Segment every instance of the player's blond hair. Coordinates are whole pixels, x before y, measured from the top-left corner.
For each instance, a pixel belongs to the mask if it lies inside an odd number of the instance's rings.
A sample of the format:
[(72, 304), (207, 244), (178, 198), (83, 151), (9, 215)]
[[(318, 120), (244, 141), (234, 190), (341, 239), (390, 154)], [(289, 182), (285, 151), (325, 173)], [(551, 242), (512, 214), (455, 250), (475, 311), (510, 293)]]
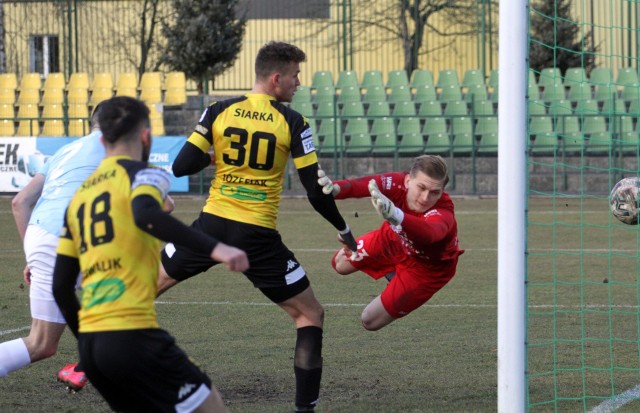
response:
[(431, 178), (442, 182), (443, 189), (449, 181), (447, 166), (446, 162), (441, 156), (435, 155), (422, 155), (415, 158), (409, 173), (412, 177), (416, 176), (417, 172), (421, 172)]

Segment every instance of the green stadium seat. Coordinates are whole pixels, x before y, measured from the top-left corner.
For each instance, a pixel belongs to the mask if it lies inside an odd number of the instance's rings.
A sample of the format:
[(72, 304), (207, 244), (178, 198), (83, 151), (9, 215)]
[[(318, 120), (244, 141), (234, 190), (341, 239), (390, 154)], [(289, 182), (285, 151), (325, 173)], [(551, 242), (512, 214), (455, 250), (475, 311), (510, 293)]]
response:
[(464, 74), (461, 86), (464, 88), (468, 88), (479, 85), (485, 85), (485, 80), (483, 71), (479, 69), (467, 69)]
[(397, 102), (394, 106), (393, 112), (393, 116), (415, 116), (416, 112), (415, 105), (413, 101), (403, 101), (401, 102)]
[(529, 115), (532, 116), (545, 115), (547, 110), (547, 105), (541, 100), (529, 100), (528, 103), (528, 107)]
[(419, 108), (417, 115), (421, 117), (442, 116), (442, 107), (439, 101), (435, 100), (431, 101), (422, 102)]
[(554, 130), (563, 136), (567, 136), (578, 133), (581, 134), (580, 121), (578, 116), (570, 115), (556, 118), (555, 121)]
[(435, 86), (433, 74), (432, 70), (424, 69), (414, 69), (411, 75), (410, 82), (410, 87), (417, 88), (424, 85)]
[(337, 103), (342, 104), (349, 102), (361, 102), (360, 88), (356, 86), (346, 86), (341, 89), (339, 94), (337, 96)]
[(613, 78), (611, 69), (607, 67), (597, 67), (591, 70), (589, 77), (589, 82), (597, 86), (602, 85), (609, 85), (613, 83)]
[(611, 99), (602, 101), (602, 106), (600, 112), (604, 114), (625, 114), (627, 113), (625, 101), (621, 99)]
[(335, 104), (333, 101), (318, 102), (315, 113), (315, 117), (336, 117), (339, 113)]
[(360, 88), (356, 72), (352, 70), (347, 70), (345, 71), (341, 71), (338, 73), (338, 77), (337, 81), (335, 85), (336, 89), (343, 89), (349, 87)]
[(479, 84), (477, 85), (473, 85), (468, 87), (463, 99), (467, 102), (473, 102), (476, 100), (488, 100), (488, 94), (486, 86), (483, 84)]
[(629, 102), (629, 106), (626, 112), (636, 117), (640, 116), (640, 100), (636, 99)]
[[(490, 71), (490, 73), (488, 82), (488, 86), (489, 88), (491, 93), (493, 93), (498, 90), (499, 84), (499, 73), (498, 69), (494, 69)], [(534, 75), (534, 79), (535, 81), (535, 77)]]
[(478, 142), (478, 146), (476, 152), (481, 155), (497, 155), (498, 145), (498, 132), (490, 133), (481, 134)]
[(337, 138), (340, 133), (339, 125), (336, 124), (336, 120), (332, 118), (325, 119), (321, 119), (318, 129), (318, 139), (321, 144), (319, 153), (322, 155), (330, 156), (341, 151), (341, 149)]
[(449, 154), (451, 150), (451, 141), (447, 133), (435, 133), (433, 134), (427, 135), (427, 138), (425, 148), (425, 153), (437, 155), (445, 156)]
[(366, 104), (373, 102), (380, 101), (387, 101), (386, 90), (383, 86), (373, 86), (367, 88), (364, 95), (362, 97), (362, 101)]
[(473, 125), (471, 117), (467, 116), (457, 116), (452, 119), (450, 132), (455, 140), (455, 136), (462, 134), (473, 134)]
[(363, 117), (357, 117), (355, 118), (351, 118), (347, 119), (346, 125), (344, 130), (344, 134), (347, 139), (351, 135), (362, 133), (369, 133), (369, 125), (367, 119)]
[(573, 113), (584, 115), (591, 115), (599, 113), (599, 109), (597, 101), (593, 99), (586, 99), (582, 100), (578, 100), (576, 103), (576, 106)]
[(373, 156), (387, 156), (392, 155), (396, 153), (398, 144), (397, 139), (395, 133), (384, 133), (376, 135), (375, 141), (373, 145), (372, 152)]
[(444, 115), (449, 116), (462, 116), (467, 115), (468, 112), (467, 103), (461, 100), (457, 100), (455, 101), (451, 101), (446, 104), (444, 111)]
[(432, 134), (439, 133), (448, 133), (448, 125), (446, 119), (443, 117), (432, 117), (425, 119), (424, 125), (422, 129), (422, 133), (427, 136)]
[(439, 71), (438, 79), (437, 80), (436, 87), (441, 88), (441, 89), (449, 86), (453, 86), (460, 87), (459, 78), (456, 70), (447, 69)]
[(627, 85), (623, 87), (621, 94), (621, 99), (627, 102), (631, 102), (631, 101), (640, 99), (640, 84), (636, 84), (638, 85)]
[(579, 100), (592, 99), (592, 93), (591, 86), (587, 83), (573, 83), (569, 88), (567, 96), (568, 99), (575, 102)]
[(451, 149), (454, 155), (467, 155), (472, 154), (475, 150), (475, 139), (472, 133), (458, 133), (453, 135), (452, 140), (452, 144)]
[(573, 114), (571, 103), (567, 100), (559, 100), (561, 101), (556, 101), (549, 107), (548, 111), (549, 115), (553, 117), (556, 124), (563, 122), (563, 119)]
[(301, 101), (292, 101), (291, 104), (291, 108), (308, 118), (313, 116), (313, 106), (311, 102)]
[(616, 85), (621, 86), (631, 86), (638, 85), (640, 82), (638, 78), (638, 73), (636, 68), (630, 67), (627, 67), (619, 69), (616, 79)]
[(542, 100), (549, 103), (555, 100), (559, 100), (566, 99), (566, 96), (564, 84), (560, 81), (558, 82), (546, 85), (544, 88), (541, 96)]
[(460, 101), (462, 100), (462, 94), (460, 86), (456, 85), (449, 85), (442, 87), (442, 88), (438, 98), (441, 102)]
[(566, 69), (564, 80), (565, 85), (569, 86), (577, 84), (588, 83), (589, 81), (588, 77), (584, 68), (582, 67), (572, 67)]
[(618, 98), (617, 89), (611, 84), (606, 84), (602, 85), (596, 85), (594, 92), (594, 99), (601, 102)]
[(311, 88), (307, 86), (301, 86), (303, 85), (297, 87), (297, 89), (294, 95), (293, 94), (292, 102), (301, 102), (299, 101), (307, 102), (311, 102), (312, 98)]
[(334, 102), (336, 98), (336, 93), (335, 88), (331, 85), (326, 85), (315, 88), (316, 92), (314, 98), (314, 102), (325, 102), (329, 101)]
[(362, 102), (358, 100), (359, 101), (353, 101), (344, 103), (343, 107), (341, 112), (342, 116), (349, 117), (353, 117), (364, 116), (365, 114), (364, 106)]
[(391, 104), (395, 104), (401, 102), (412, 101), (412, 96), (411, 91), (408, 85), (397, 85), (392, 87), (391, 87), (390, 91), (387, 97), (387, 101), (391, 103)]
[(312, 77), (311, 88), (317, 89), (321, 87), (328, 86), (334, 87), (334, 82), (332, 73), (329, 71), (317, 71), (313, 73)]
[(378, 70), (370, 70), (363, 73), (362, 81), (359, 88), (366, 89), (373, 87), (379, 87), (383, 88), (384, 84), (382, 74), (382, 72)]
[(398, 144), (398, 155), (402, 157), (411, 156), (416, 156), (424, 154), (425, 141), (423, 135), (419, 132), (412, 132), (403, 134)]
[(419, 102), (434, 101), (438, 99), (437, 93), (435, 88), (433, 85), (429, 85), (425, 84), (426, 85), (420, 85), (416, 87), (413, 96), (414, 101)]
[(582, 133), (587, 137), (588, 141), (586, 148), (586, 153), (592, 155), (601, 155), (608, 154), (612, 148), (611, 135), (607, 129), (606, 118), (603, 116), (586, 116), (582, 122)]
[(383, 116), (389, 116), (391, 112), (390, 109), (389, 103), (385, 101), (376, 101), (369, 103), (366, 113), (368, 117)]
[(478, 136), (482, 136), (486, 134), (493, 133), (497, 134), (498, 130), (498, 117), (494, 116), (485, 117), (479, 118), (475, 126), (474, 135)]
[(529, 133), (532, 139), (532, 153), (537, 154), (553, 154), (557, 152), (558, 146), (558, 138), (553, 128), (553, 119), (549, 116), (541, 116), (537, 117), (532, 117), (530, 121)]
[(408, 134), (416, 133), (421, 134), (421, 126), (419, 118), (415, 117), (409, 117), (407, 118), (400, 118), (396, 129), (396, 133), (401, 136)]
[(367, 156), (371, 154), (373, 144), (372, 143), (372, 139), (370, 134), (366, 132), (362, 132), (360, 133), (356, 133), (349, 136), (346, 142), (345, 149), (345, 156)]
[(394, 88), (399, 86), (403, 86), (407, 88), (409, 87), (409, 81), (406, 70), (392, 70), (387, 73), (387, 77), (386, 88)]
[(558, 83), (564, 86), (563, 79), (561, 72), (559, 68), (543, 68), (540, 73), (539, 78), (537, 82), (538, 86), (544, 90), (548, 87), (552, 87)]
[(488, 100), (474, 100), (474, 101), (471, 107), (471, 114), (475, 116), (492, 115), (496, 114), (494, 113), (493, 103)]
[(376, 136), (377, 140), (377, 136), (385, 134), (393, 134), (395, 137), (396, 133), (395, 123), (392, 117), (381, 117), (379, 118), (374, 118), (371, 127), (370, 131), (371, 135)]
[(528, 99), (538, 100), (541, 97), (539, 88), (537, 84), (535, 83), (531, 83), (531, 81), (528, 85), (527, 93)]
[(613, 116), (609, 121), (609, 131), (616, 137), (620, 135), (634, 131), (633, 118), (625, 114), (621, 115)]

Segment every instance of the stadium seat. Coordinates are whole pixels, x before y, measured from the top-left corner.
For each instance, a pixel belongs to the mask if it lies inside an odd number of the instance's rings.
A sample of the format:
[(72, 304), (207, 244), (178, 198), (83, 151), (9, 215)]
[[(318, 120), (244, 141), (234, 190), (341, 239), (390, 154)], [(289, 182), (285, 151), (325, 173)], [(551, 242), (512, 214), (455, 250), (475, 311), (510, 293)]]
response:
[(627, 102), (631, 102), (631, 101), (640, 99), (640, 84), (636, 85), (625, 85), (623, 88), (620, 96), (623, 101)]
[(89, 81), (89, 77), (88, 73), (84, 72), (75, 72), (70, 75), (69, 81), (66, 87), (68, 90), (75, 89), (89, 89), (90, 86)]
[(454, 141), (457, 135), (464, 134), (473, 134), (473, 125), (471, 117), (467, 116), (456, 116), (451, 120), (451, 124), (450, 133), (453, 137)]
[(291, 102), (291, 108), (308, 118), (313, 116), (313, 106), (311, 102), (302, 101), (299, 101), (295, 102)]
[(455, 85), (447, 85), (442, 88), (438, 98), (439, 101), (443, 102), (458, 101), (462, 101), (462, 94), (461, 89), (459, 85)]
[(361, 89), (367, 89), (373, 87), (384, 87), (382, 72), (378, 70), (370, 70), (364, 72), (360, 86)]
[(539, 100), (529, 100), (528, 103), (528, 111), (530, 116), (534, 116), (545, 115), (546, 113), (547, 107), (543, 101)]
[(380, 101), (386, 101), (387, 97), (386, 96), (386, 91), (384, 87), (380, 86), (373, 86), (368, 88), (367, 87), (365, 94), (363, 95), (362, 100), (365, 104), (365, 105), (373, 102)]
[(494, 115), (494, 110), (492, 102), (488, 100), (478, 100), (474, 100), (474, 101), (471, 107), (471, 114), (475, 116)]
[(391, 87), (389, 93), (387, 97), (387, 101), (393, 105), (401, 102), (412, 101), (412, 96), (411, 91), (408, 85), (397, 85)]
[(445, 156), (449, 154), (451, 150), (451, 141), (447, 133), (434, 133), (426, 136), (426, 144), (424, 150), (425, 153), (429, 154)]
[(454, 155), (469, 155), (473, 153), (476, 148), (474, 134), (467, 132), (463, 133), (457, 133), (452, 136), (452, 141), (451, 150)]
[(467, 103), (461, 100), (455, 100), (447, 103), (444, 112), (444, 116), (456, 116), (467, 115), (468, 112)]
[(118, 75), (118, 77), (115, 88), (116, 92), (119, 90), (128, 89), (132, 89), (136, 90), (138, 86), (138, 82), (136, 73), (130, 72), (123, 72)]
[[(307, 86), (299, 85), (292, 99), (292, 102), (311, 102), (312, 98), (311, 88)], [(186, 96), (186, 91), (185, 94)]]
[[(562, 129), (562, 125), (565, 121), (567, 117), (572, 116), (573, 113), (570, 101), (564, 100), (559, 100), (561, 101), (556, 101), (549, 107), (548, 111), (549, 115), (553, 117), (554, 123), (554, 129), (558, 131)], [(573, 117), (577, 119), (574, 115)]]
[(0, 104), (0, 119), (14, 120), (15, 116), (15, 108), (13, 104)]
[(113, 89), (114, 87), (113, 77), (111, 73), (105, 72), (101, 72), (94, 75), (93, 83), (91, 87), (92, 90), (101, 89)]
[(425, 102), (434, 101), (438, 99), (437, 93), (435, 87), (432, 85), (425, 84), (421, 85), (415, 87), (413, 98), (416, 102), (420, 103)]
[(84, 88), (69, 88), (67, 94), (67, 102), (70, 104), (87, 104), (89, 101), (89, 94), (88, 89)]
[(439, 71), (438, 79), (437, 80), (436, 87), (441, 89), (449, 86), (453, 86), (460, 87), (459, 78), (456, 70), (447, 69)]
[(570, 116), (565, 116), (556, 118), (555, 121), (554, 130), (558, 133), (564, 138), (570, 136), (575, 135), (576, 133), (581, 135), (580, 121), (578, 116), (568, 115)]
[(321, 141), (320, 151), (319, 151), (322, 156), (330, 156), (340, 151), (337, 137), (339, 133), (339, 129), (334, 118), (330, 118), (326, 119), (322, 119), (319, 126), (318, 131), (318, 136), (320, 143)]
[(15, 73), (0, 73), (0, 89), (11, 89), (15, 91), (16, 90), (18, 86), (17, 77)]
[(387, 81), (385, 85), (386, 88), (391, 89), (400, 86), (407, 88), (409, 87), (409, 81), (407, 73), (405, 70), (392, 70), (387, 73)]
[(65, 99), (64, 94), (64, 89), (58, 88), (45, 88), (43, 92), (42, 97), (40, 102), (42, 105), (51, 104), (63, 104)]
[(494, 133), (497, 134), (498, 130), (498, 117), (494, 116), (485, 117), (479, 118), (475, 126), (474, 134), (481, 137), (486, 134), (490, 134)]
[(351, 85), (350, 86), (346, 86), (342, 88), (337, 96), (337, 103), (342, 104), (349, 102), (360, 102), (361, 100), (360, 87)]
[(375, 136), (377, 141), (377, 136), (385, 134), (391, 134), (396, 135), (396, 131), (395, 124), (394, 120), (390, 117), (381, 117), (379, 118), (374, 118), (371, 127), (370, 131), (371, 135)]
[(530, 121), (529, 132), (532, 139), (532, 153), (537, 154), (553, 154), (557, 152), (558, 146), (558, 138), (553, 128), (553, 119), (549, 116), (541, 116), (537, 117), (532, 117)]
[(625, 101), (621, 99), (610, 99), (602, 102), (602, 106), (600, 112), (604, 114), (626, 114), (627, 112)]
[(351, 134), (346, 142), (345, 149), (345, 156), (367, 156), (371, 154), (372, 146), (372, 140), (371, 135), (367, 132), (361, 132), (359, 133)]
[(110, 99), (113, 95), (113, 89), (111, 88), (101, 87), (103, 88), (94, 88), (91, 93), (91, 97), (89, 103), (90, 105), (95, 107), (96, 105), (105, 100)]
[(582, 67), (572, 67), (567, 69), (565, 73), (564, 82), (565, 85), (570, 86), (577, 84), (581, 84), (589, 82), (585, 69)]
[(88, 119), (89, 117), (89, 110), (87, 104), (70, 104), (68, 107), (68, 111), (69, 125), (68, 129), (69, 136), (79, 137), (87, 135), (90, 131), (90, 127)]
[(162, 90), (163, 86), (162, 77), (162, 73), (157, 71), (153, 71), (151, 72), (146, 72), (142, 73), (138, 87), (140, 90), (149, 89), (147, 88), (155, 89), (157, 88)]
[(415, 116), (416, 114), (415, 105), (413, 101), (403, 101), (401, 102), (397, 102), (394, 106), (393, 113), (392, 111), (393, 116), (398, 117)]
[(383, 133), (376, 135), (374, 143), (372, 149), (372, 156), (390, 156), (396, 154), (398, 142), (395, 133)]
[[(488, 82), (488, 86), (490, 90), (491, 94), (498, 90), (499, 82), (499, 73), (498, 69), (494, 69), (490, 71), (490, 73)], [(535, 76), (534, 79), (535, 81)]]
[(620, 68), (616, 77), (616, 85), (624, 87), (625, 86), (636, 86), (640, 84), (638, 77), (638, 73), (636, 68), (630, 67)]
[(536, 82), (529, 82), (528, 85), (527, 89), (527, 93), (528, 99), (538, 100), (541, 97), (539, 88)]
[(363, 117), (357, 117), (353, 118), (347, 119), (346, 125), (344, 129), (344, 135), (347, 139), (351, 135), (362, 133), (369, 133), (369, 125), (367, 119)]
[(134, 98), (138, 98), (137, 88), (121, 87), (120, 88), (116, 88), (115, 95), (116, 96), (126, 96)]
[(54, 104), (49, 104), (43, 105), (42, 112), (42, 118), (45, 119), (60, 119), (58, 120), (64, 119), (64, 109), (62, 104), (58, 104), (52, 103)]
[(356, 71), (351, 70), (344, 71), (340, 71), (338, 74), (338, 78), (335, 85), (336, 89), (343, 89), (348, 87), (359, 88), (359, 84)]
[(317, 71), (313, 73), (312, 78), (311, 87), (315, 89), (325, 86), (329, 86), (334, 88), (334, 82), (332, 73), (329, 71)]
[(39, 136), (39, 124), (38, 120), (39, 116), (39, 109), (37, 104), (20, 104), (18, 107), (17, 120), (18, 118), (18, 128), (16, 132), (16, 136)]
[(618, 98), (616, 87), (610, 84), (605, 85), (595, 85), (594, 97), (597, 101), (602, 102), (613, 99)]
[(576, 101), (576, 105), (574, 111), (577, 114), (587, 115), (591, 115), (599, 113), (599, 109), (597, 101), (593, 99), (586, 99), (582, 100)]
[(364, 106), (362, 102), (358, 100), (359, 101), (346, 102), (343, 106), (341, 112), (342, 116), (351, 117), (361, 117), (365, 115)]
[(568, 117), (564, 119), (565, 125), (565, 130), (561, 132), (560, 137), (562, 151), (566, 154), (582, 154), (585, 149), (585, 138), (580, 129), (579, 121), (577, 117)]
[(626, 112), (634, 116), (639, 117), (640, 115), (640, 100), (636, 99), (629, 102), (629, 106)]
[(396, 130), (397, 135), (401, 138), (402, 136), (410, 134), (421, 134), (421, 126), (419, 118), (415, 117), (409, 117), (405, 118), (400, 118), (397, 125)]
[(0, 104), (14, 104), (16, 100), (16, 94), (14, 89), (7, 89), (4, 88), (0, 89)]
[(420, 117), (442, 116), (442, 107), (440, 102), (434, 100), (432, 101), (426, 101), (421, 103), (417, 115)]
[(162, 105), (156, 104), (151, 104), (147, 103), (147, 107), (149, 108), (150, 112), (149, 116), (151, 125), (151, 132), (153, 136), (161, 136), (165, 135), (165, 130), (162, 110)]
[(544, 90), (546, 90), (547, 87), (556, 85), (557, 84), (561, 84), (564, 88), (563, 78), (560, 69), (553, 67), (548, 68), (544, 68), (541, 70), (539, 78), (537, 82), (538, 86)]
[(41, 136), (54, 137), (60, 137), (65, 136), (65, 129), (64, 120), (58, 119), (51, 119), (47, 120), (44, 120), (42, 129)]
[(591, 70), (589, 77), (589, 81), (596, 86), (603, 85), (609, 85), (613, 83), (612, 78), (613, 80), (612, 72), (610, 68), (606, 67), (597, 67)]
[(336, 93), (335, 88), (331, 85), (325, 85), (315, 88), (316, 92), (314, 96), (314, 101), (318, 103), (321, 102), (328, 102), (326, 101), (334, 102), (336, 99)]
[(579, 100), (588, 99), (592, 99), (592, 93), (591, 86), (586, 83), (574, 83), (570, 85), (569, 90), (567, 97), (570, 100), (576, 102)]
[(13, 120), (1, 119), (0, 120), (0, 137), (11, 137), (15, 135), (15, 125)]
[(368, 117), (383, 116), (389, 116), (391, 112), (390, 109), (389, 103), (385, 101), (375, 101), (368, 104), (368, 109), (367, 107), (366, 113)]
[(464, 96), (464, 100), (467, 102), (473, 102), (476, 100), (488, 100), (488, 94), (486, 86), (483, 84), (479, 84), (477, 85), (473, 85), (468, 87)]
[(430, 86), (435, 87), (434, 79), (432, 71), (427, 69), (414, 69), (411, 75), (410, 80), (410, 84), (409, 84), (411, 88), (417, 88), (426, 85)]
[(487, 133), (481, 134), (478, 142), (478, 146), (476, 150), (477, 153), (483, 155), (497, 155), (498, 143), (498, 132), (491, 132)]
[(483, 71), (479, 69), (467, 69), (464, 74), (461, 86), (464, 88), (470, 88), (479, 85), (485, 86), (485, 80)]
[(27, 73), (23, 74), (20, 81), (19, 90), (32, 89), (40, 90), (42, 86), (42, 81), (41, 74), (32, 72), (33, 73)]
[(543, 101), (549, 103), (555, 100), (559, 100), (566, 99), (566, 96), (564, 84), (560, 81), (556, 82), (545, 85), (541, 97)]
[(187, 101), (187, 96), (185, 88), (170, 88), (165, 91), (165, 93), (163, 102), (165, 106), (179, 106), (185, 104)]
[(139, 99), (148, 104), (157, 104), (163, 102), (162, 93), (162, 89), (158, 87), (147, 87), (141, 89)]
[(186, 92), (186, 77), (184, 72), (180, 71), (173, 71), (166, 73), (164, 81), (164, 89), (173, 89), (175, 88), (180, 89), (184, 89)]
[(318, 117), (335, 117), (339, 113), (333, 101), (322, 101), (317, 104), (316, 113), (314, 114)]
[(416, 156), (424, 154), (425, 141), (423, 135), (419, 132), (412, 132), (410, 133), (404, 133), (401, 137), (399, 141), (397, 150), (399, 156), (403, 157), (410, 156)]
[(46, 77), (44, 81), (43, 89), (65, 89), (66, 85), (66, 82), (64, 74), (59, 72), (54, 73), (49, 73)]
[(22, 88), (19, 92), (17, 100), (17, 104), (21, 105), (26, 104), (38, 104), (40, 101), (40, 89), (26, 89)]
[(447, 120), (443, 117), (431, 117), (426, 119), (425, 120), (424, 125), (422, 129), (422, 133), (427, 136), (438, 133), (448, 133), (448, 127)]

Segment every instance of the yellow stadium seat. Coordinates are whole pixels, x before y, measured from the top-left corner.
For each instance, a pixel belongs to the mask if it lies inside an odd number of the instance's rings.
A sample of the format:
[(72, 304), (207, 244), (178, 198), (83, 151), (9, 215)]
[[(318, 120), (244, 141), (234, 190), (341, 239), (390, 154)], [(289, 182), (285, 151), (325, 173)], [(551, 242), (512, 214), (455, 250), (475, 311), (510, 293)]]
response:
[(39, 124), (38, 119), (39, 115), (38, 104), (21, 104), (18, 108), (18, 112), (17, 116), (18, 120), (18, 129), (16, 133), (17, 136), (39, 136)]
[(41, 135), (43, 136), (56, 137), (65, 136), (64, 121), (59, 119), (51, 119), (49, 120), (45, 120), (43, 126)]
[(60, 104), (64, 103), (64, 89), (60, 88), (45, 88), (40, 102), (42, 105), (49, 104)]
[(67, 95), (67, 102), (70, 104), (87, 104), (89, 101), (89, 94), (88, 89), (84, 88), (69, 88)]
[(64, 110), (62, 104), (48, 104), (43, 106), (42, 113), (42, 117), (46, 119), (64, 119)]
[(75, 119), (73, 120), (69, 120), (68, 135), (74, 137), (81, 137), (89, 134), (90, 130), (89, 122), (85, 120), (79, 119)]
[(18, 85), (16, 73), (0, 73), (0, 89), (11, 89), (15, 91), (16, 90)]
[(151, 126), (151, 131), (152, 135), (157, 136), (161, 136), (165, 135), (165, 130), (164, 126), (162, 109), (162, 105), (156, 104), (146, 104), (150, 111), (150, 114), (149, 114)]
[(140, 94), (140, 100), (150, 104), (153, 104), (162, 102), (162, 92), (161, 88), (157, 87), (147, 87), (141, 89)]
[(130, 72), (120, 73), (116, 85), (116, 90), (124, 88), (132, 88), (136, 89), (138, 85), (137, 80), (137, 74)]
[(169, 106), (177, 106), (185, 104), (187, 100), (186, 90), (182, 88), (172, 88), (166, 90), (164, 100), (164, 105)]
[(41, 73), (27, 73), (23, 75), (21, 79), (19, 88), (20, 90), (29, 89), (33, 89), (40, 90), (42, 86)]
[(122, 87), (121, 88), (117, 88), (116, 91), (115, 95), (118, 96), (127, 96), (135, 98), (137, 98), (137, 90), (136, 88)]
[(89, 110), (87, 104), (70, 104), (68, 107), (68, 117), (71, 119), (76, 119), (80, 118), (81, 119), (88, 120), (89, 116)]
[(14, 104), (16, 99), (15, 90), (16, 89), (4, 88), (0, 88), (0, 104)]
[(84, 72), (77, 72), (70, 75), (69, 81), (67, 85), (67, 89), (71, 90), (72, 89), (89, 89), (89, 77), (88, 73)]
[(9, 137), (14, 136), (15, 134), (15, 128), (14, 121), (12, 120), (8, 120), (4, 119), (6, 120), (0, 120), (0, 136)]
[(38, 104), (40, 101), (40, 89), (35, 89), (24, 88), (20, 90), (17, 101), (18, 105), (27, 104)]
[(141, 77), (139, 87), (140, 89), (153, 88), (162, 88), (162, 72), (144, 72)]
[(165, 81), (164, 88), (167, 90), (176, 88), (177, 89), (186, 89), (186, 78), (184, 72), (174, 71), (175, 72), (170, 72), (165, 75)]
[(49, 73), (46, 77), (44, 83), (43, 89), (53, 88), (58, 89), (65, 89), (66, 85), (65, 77), (63, 73), (55, 72), (57, 73)]
[(99, 103), (112, 97), (113, 97), (113, 89), (109, 88), (96, 88), (92, 90), (90, 102), (88, 103), (92, 106), (96, 106)]
[(13, 120), (15, 116), (15, 112), (14, 105), (12, 104), (0, 104), (0, 119), (8, 119)]
[(113, 78), (111, 73), (102, 72), (104, 73), (95, 73), (93, 83), (91, 89), (95, 90), (96, 89), (103, 89), (101, 88), (113, 89), (114, 87)]

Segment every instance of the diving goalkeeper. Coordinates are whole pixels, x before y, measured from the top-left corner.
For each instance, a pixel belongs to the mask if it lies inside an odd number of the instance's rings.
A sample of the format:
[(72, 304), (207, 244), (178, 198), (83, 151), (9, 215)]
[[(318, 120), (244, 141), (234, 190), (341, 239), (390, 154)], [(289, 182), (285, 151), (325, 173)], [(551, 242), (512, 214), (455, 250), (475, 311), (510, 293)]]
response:
[(330, 193), (337, 199), (370, 197), (374, 207), (384, 220), (381, 227), (357, 238), (357, 251), (352, 251), (346, 246), (338, 251), (332, 259), (332, 265), (338, 274), (347, 275), (360, 270), (376, 280), (385, 277), (389, 282), (383, 292), (367, 305), (361, 316), (362, 325), (366, 330), (375, 331), (408, 314), (425, 303), (455, 276), (458, 258), (464, 251), (459, 248), (453, 202), (444, 189), (449, 180), (446, 163), (440, 156), (423, 155), (415, 158), (409, 173), (393, 172), (347, 180), (331, 181), (322, 170), (318, 171), (318, 181), (326, 194)]

